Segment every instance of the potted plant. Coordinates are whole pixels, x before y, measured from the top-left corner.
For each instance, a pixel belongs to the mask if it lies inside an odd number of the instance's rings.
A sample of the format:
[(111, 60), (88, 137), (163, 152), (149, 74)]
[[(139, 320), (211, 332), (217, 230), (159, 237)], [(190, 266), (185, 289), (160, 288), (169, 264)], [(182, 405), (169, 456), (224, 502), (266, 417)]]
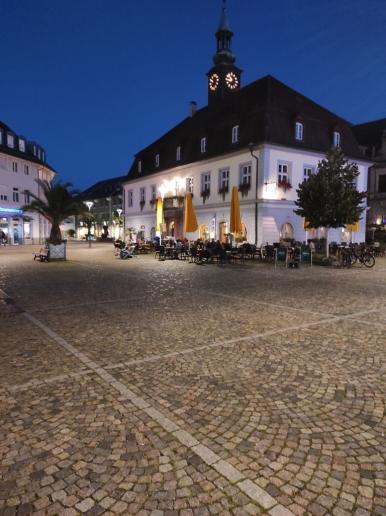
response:
[(229, 187), (227, 186), (223, 186), (219, 188), (218, 192), (221, 196), (222, 195), (223, 200), (225, 200), (226, 195), (229, 191)]
[(240, 183), (238, 190), (241, 194), (243, 198), (244, 197), (248, 195), (249, 189), (250, 191), (251, 186), (250, 182), (246, 182), (241, 184)]
[(204, 205), (206, 200), (206, 199), (210, 197), (210, 189), (208, 188), (206, 188), (202, 190), (200, 196), (201, 194), (201, 196), (203, 200)]
[(284, 179), (279, 180), (277, 184), (279, 185), (277, 186), (285, 191), (289, 190), (293, 187), (292, 186), (288, 179), (282, 178)]
[(50, 222), (51, 226), (50, 234), (47, 242), (49, 249), (49, 260), (66, 259), (66, 241), (62, 240), (60, 225), (64, 220), (74, 215), (79, 215), (85, 212), (85, 207), (81, 200), (75, 196), (76, 192), (70, 189), (72, 183), (62, 183), (59, 181), (50, 182), (46, 180), (38, 179), (36, 180), (43, 195), (40, 197), (30, 192), (31, 202), (23, 207), (23, 210), (37, 213), (41, 215)]

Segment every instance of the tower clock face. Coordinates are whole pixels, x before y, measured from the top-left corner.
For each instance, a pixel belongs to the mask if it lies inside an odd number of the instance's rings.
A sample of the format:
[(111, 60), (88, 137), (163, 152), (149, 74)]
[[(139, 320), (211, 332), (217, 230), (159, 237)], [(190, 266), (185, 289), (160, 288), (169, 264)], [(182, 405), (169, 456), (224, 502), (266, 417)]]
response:
[(233, 72), (228, 72), (226, 75), (225, 79), (226, 85), (227, 85), (229, 89), (233, 90), (237, 88), (239, 84), (239, 81), (237, 75)]
[(209, 79), (209, 88), (213, 91), (215, 91), (217, 88), (219, 84), (219, 76), (216, 74), (212, 74)]

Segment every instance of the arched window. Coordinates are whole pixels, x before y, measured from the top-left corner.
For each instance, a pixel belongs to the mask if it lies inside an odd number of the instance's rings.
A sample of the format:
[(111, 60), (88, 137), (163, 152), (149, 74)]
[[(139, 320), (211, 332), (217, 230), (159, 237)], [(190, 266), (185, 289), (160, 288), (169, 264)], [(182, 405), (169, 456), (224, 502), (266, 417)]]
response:
[(283, 239), (293, 239), (294, 237), (294, 230), (292, 224), (288, 223), (284, 223), (281, 228), (280, 234), (280, 238)]
[(199, 229), (199, 238), (203, 240), (208, 240), (209, 238), (209, 230), (207, 225), (205, 224), (200, 224)]

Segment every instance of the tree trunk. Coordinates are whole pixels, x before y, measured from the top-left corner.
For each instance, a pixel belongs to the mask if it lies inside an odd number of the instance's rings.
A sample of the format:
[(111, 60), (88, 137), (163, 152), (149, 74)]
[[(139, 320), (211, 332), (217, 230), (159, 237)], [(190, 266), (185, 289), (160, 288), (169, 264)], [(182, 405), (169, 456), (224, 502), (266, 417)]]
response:
[(61, 231), (58, 223), (52, 223), (50, 234), (49, 241), (54, 244), (58, 244), (62, 242), (62, 238)]
[(329, 258), (329, 244), (328, 235), (329, 229), (330, 228), (326, 227), (326, 257)]

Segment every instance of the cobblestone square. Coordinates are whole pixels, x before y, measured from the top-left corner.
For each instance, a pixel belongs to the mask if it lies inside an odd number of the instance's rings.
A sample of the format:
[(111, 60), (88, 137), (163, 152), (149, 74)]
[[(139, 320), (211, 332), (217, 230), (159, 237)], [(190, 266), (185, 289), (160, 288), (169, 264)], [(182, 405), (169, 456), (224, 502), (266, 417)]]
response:
[(157, 262), (151, 254), (125, 261), (115, 258), (111, 246), (71, 244), (68, 262), (34, 263), (30, 247), (0, 249), (0, 515), (32, 514), (41, 515), (110, 514), (169, 515), (242, 515), (266, 513), (276, 516), (297, 515), (386, 515), (386, 314), (386, 260), (380, 258), (372, 271), (357, 266), (350, 271), (320, 267), (287, 270), (259, 263), (199, 266), (180, 261)]

